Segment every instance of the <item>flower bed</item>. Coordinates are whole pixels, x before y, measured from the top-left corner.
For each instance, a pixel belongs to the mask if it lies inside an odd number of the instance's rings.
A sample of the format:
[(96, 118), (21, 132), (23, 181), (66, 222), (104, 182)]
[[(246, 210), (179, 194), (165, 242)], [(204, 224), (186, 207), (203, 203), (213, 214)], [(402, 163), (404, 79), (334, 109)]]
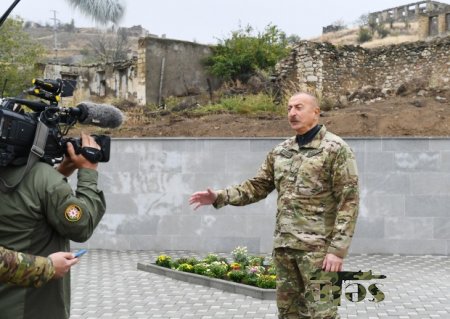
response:
[(230, 292), (243, 294), (262, 299), (275, 299), (275, 290), (276, 282), (275, 269), (271, 261), (263, 257), (248, 255), (246, 247), (238, 247), (232, 251), (233, 260), (230, 264), (226, 258), (220, 258), (214, 254), (207, 255), (204, 259), (200, 260), (193, 258), (186, 258), (172, 259), (170, 256), (164, 255), (159, 256), (154, 264), (146, 265), (142, 264), (138, 264), (138, 269), (162, 275), (168, 276), (172, 278), (206, 286), (221, 289)]

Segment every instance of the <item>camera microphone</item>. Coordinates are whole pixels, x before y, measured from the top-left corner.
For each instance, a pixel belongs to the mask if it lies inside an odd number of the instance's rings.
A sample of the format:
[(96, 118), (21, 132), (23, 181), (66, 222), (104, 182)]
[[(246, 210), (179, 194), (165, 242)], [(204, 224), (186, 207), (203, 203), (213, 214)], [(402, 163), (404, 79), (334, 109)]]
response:
[(90, 102), (82, 102), (75, 107), (70, 109), (70, 113), (78, 117), (78, 122), (81, 124), (98, 126), (104, 128), (117, 128), (122, 124), (124, 116), (122, 112), (117, 108), (113, 106), (102, 104), (98, 104)]

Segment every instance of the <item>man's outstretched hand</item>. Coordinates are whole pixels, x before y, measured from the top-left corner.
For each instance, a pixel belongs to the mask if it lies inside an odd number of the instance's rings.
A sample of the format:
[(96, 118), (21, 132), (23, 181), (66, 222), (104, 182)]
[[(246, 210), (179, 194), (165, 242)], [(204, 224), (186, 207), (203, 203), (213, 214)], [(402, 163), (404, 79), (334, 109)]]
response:
[(194, 193), (190, 196), (189, 200), (189, 204), (193, 206), (194, 210), (195, 210), (200, 207), (205, 205), (209, 205), (213, 204), (216, 200), (218, 196), (216, 192), (208, 188), (206, 191), (202, 191)]

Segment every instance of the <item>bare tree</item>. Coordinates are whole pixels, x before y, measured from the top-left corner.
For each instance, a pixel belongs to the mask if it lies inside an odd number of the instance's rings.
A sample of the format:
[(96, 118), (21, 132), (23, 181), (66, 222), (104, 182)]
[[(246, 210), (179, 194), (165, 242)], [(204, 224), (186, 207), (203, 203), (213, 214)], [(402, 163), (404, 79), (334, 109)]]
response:
[[(121, 29), (119, 28), (117, 32), (108, 33), (107, 31), (101, 32), (94, 40), (90, 42), (89, 46), (92, 51), (94, 56), (93, 59), (105, 63), (125, 59), (127, 56), (127, 34), (125, 29)], [(71, 5), (85, 15), (91, 17), (96, 22), (103, 25), (107, 25), (110, 22), (117, 24), (124, 14), (125, 8), (121, 0), (65, 0)]]
[(116, 31), (99, 33), (95, 38), (90, 41), (89, 46), (92, 50), (95, 57), (95, 60), (104, 63), (112, 62), (127, 59), (128, 37), (127, 30), (123, 28), (120, 28)]
[(340, 30), (347, 28), (347, 26), (344, 20), (343, 19), (339, 19), (335, 21), (330, 25), (337, 27)]
[(367, 13), (368, 14), (363, 14), (356, 20), (356, 24), (357, 24), (361, 27), (368, 25), (369, 19), (369, 14)]

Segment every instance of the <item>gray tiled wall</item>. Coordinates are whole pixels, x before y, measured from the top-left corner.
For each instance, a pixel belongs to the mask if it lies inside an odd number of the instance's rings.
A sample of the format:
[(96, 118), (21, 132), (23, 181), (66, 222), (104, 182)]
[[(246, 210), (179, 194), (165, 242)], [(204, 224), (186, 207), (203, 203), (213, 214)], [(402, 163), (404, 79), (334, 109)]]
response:
[[(243, 207), (227, 207), (217, 210), (211, 207), (203, 207), (194, 212), (187, 203), (190, 193), (210, 187), (215, 189), (238, 183), (254, 175), (269, 150), (284, 139), (180, 139), (114, 139), (112, 145), (111, 162), (100, 166), (100, 187), (104, 190), (108, 204), (107, 213), (89, 241), (82, 244), (73, 243), (75, 247), (147, 250), (191, 250), (205, 252), (228, 252), (239, 245), (245, 245), (252, 252), (271, 252), (276, 206), (276, 193), (272, 194), (261, 202)], [(351, 248), (351, 253), (450, 254), (450, 139), (386, 138), (359, 139), (346, 139), (355, 152), (360, 174), (361, 204), (356, 233)]]

